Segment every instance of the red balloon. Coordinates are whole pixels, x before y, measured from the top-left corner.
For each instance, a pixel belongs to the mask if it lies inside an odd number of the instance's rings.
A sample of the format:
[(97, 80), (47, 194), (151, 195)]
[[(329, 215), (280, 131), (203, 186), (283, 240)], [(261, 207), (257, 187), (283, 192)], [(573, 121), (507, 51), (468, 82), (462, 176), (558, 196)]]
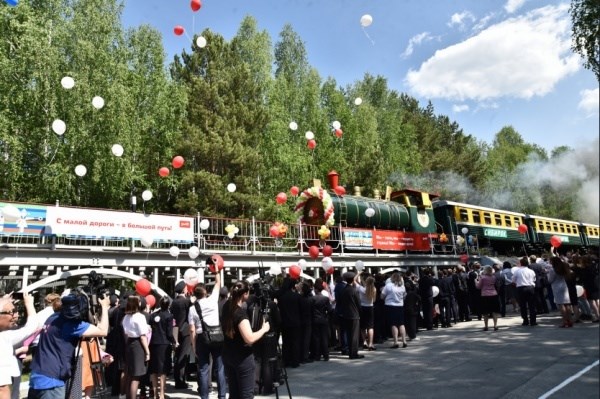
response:
[(274, 237), (278, 237), (280, 234), (280, 230), (279, 226), (273, 225), (272, 225), (269, 230), (269, 232), (270, 236)]
[(290, 189), (290, 191), (291, 195), (296, 196), (299, 194), (299, 188), (296, 186), (292, 186)]
[(343, 134), (343, 131), (340, 129), (335, 129), (335, 134), (337, 138), (341, 138)]
[(322, 249), (323, 256), (328, 257), (330, 257), (333, 253), (333, 248), (329, 245), (325, 245)]
[(280, 205), (285, 203), (286, 201), (287, 203), (287, 196), (284, 192), (280, 192), (276, 197), (276, 203)]
[(326, 274), (330, 275), (333, 274), (334, 270), (334, 268), (332, 267), (326, 270)]
[(159, 170), (159, 174), (161, 177), (165, 177), (169, 176), (170, 172), (170, 170), (166, 167), (161, 167)]
[(550, 242), (552, 246), (552, 247), (557, 248), (562, 244), (562, 240), (559, 236), (555, 236), (555, 235), (550, 238)]
[(152, 288), (150, 283), (148, 280), (141, 278), (143, 279), (138, 280), (135, 285), (136, 291), (140, 296), (144, 296), (144, 297), (150, 294)]
[(174, 27), (174, 34), (178, 36), (181, 36), (184, 32), (185, 31), (183, 27), (180, 25), (178, 25)]
[(466, 264), (468, 263), (469, 257), (468, 255), (464, 254), (460, 256), (460, 259), (461, 263)]
[(196, 12), (201, 9), (202, 4), (200, 0), (191, 0), (190, 6), (193, 11)]
[(314, 245), (309, 247), (309, 256), (313, 259), (317, 259), (319, 256), (319, 247)]
[(221, 271), (224, 267), (224, 262), (223, 258), (219, 255), (217, 254), (213, 254), (207, 259), (206, 263), (208, 267), (211, 272), (216, 273), (217, 271)]
[(335, 193), (340, 196), (343, 196), (346, 192), (345, 188), (342, 186), (338, 186), (334, 188)]
[(292, 279), (297, 279), (300, 277), (301, 273), (301, 269), (300, 267), (296, 265), (292, 265), (289, 269), (289, 274)]
[(527, 231), (527, 226), (524, 224), (520, 224), (518, 227), (518, 232), (521, 234), (525, 234)]
[(175, 156), (172, 161), (172, 166), (176, 169), (177, 169), (181, 168), (184, 164), (184, 158), (181, 156)]
[(156, 302), (156, 297), (155, 299), (154, 295), (146, 295), (145, 298), (147, 304), (151, 309), (155, 306)]
[(313, 149), (316, 147), (316, 142), (313, 138), (313, 140), (308, 140), (307, 144), (308, 148), (312, 150)]

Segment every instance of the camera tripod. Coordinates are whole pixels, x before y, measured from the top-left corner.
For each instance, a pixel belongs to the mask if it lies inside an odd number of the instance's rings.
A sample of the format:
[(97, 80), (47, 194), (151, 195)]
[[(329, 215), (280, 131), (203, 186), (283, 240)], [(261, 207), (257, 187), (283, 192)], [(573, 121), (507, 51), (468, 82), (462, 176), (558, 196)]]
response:
[[(265, 392), (265, 388), (272, 388), (275, 394), (276, 399), (279, 399), (279, 387), (285, 384), (289, 398), (292, 399), (291, 393), (288, 380), (287, 371), (283, 364), (282, 357), (281, 347), (277, 341), (276, 345), (276, 349), (275, 353), (266, 354), (268, 348), (263, 350), (263, 354), (266, 355), (261, 361), (259, 365), (260, 369), (259, 385), (265, 394), (272, 392)], [(267, 344), (268, 346), (268, 340), (262, 345)]]

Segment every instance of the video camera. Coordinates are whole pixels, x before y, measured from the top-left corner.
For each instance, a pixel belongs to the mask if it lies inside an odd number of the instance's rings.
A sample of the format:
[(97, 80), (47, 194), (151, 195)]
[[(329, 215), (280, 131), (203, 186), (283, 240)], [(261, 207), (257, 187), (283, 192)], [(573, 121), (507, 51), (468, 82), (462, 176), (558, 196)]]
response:
[(88, 276), (88, 285), (83, 287), (83, 291), (87, 294), (90, 300), (90, 312), (92, 317), (99, 313), (101, 309), (98, 300), (103, 299), (107, 296), (109, 296), (115, 292), (105, 285), (103, 275), (97, 273), (96, 271), (92, 270)]
[(254, 332), (261, 328), (263, 318), (270, 322), (271, 322), (269, 303), (272, 301), (274, 290), (272, 283), (274, 277), (266, 272), (264, 267), (261, 262), (258, 269), (259, 276), (252, 284), (252, 291), (254, 296), (253, 307), (257, 308), (258, 312), (253, 312), (252, 319), (252, 328)]

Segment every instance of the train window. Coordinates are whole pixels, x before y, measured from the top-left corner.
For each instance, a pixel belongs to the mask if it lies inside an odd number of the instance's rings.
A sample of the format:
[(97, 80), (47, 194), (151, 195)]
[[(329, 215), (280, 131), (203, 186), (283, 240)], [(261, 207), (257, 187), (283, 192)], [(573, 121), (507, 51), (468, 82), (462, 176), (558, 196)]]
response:
[(498, 214), (494, 214), (494, 221), (496, 226), (501, 226), (502, 224), (502, 216)]
[(468, 221), (468, 213), (467, 209), (462, 209), (461, 207), (460, 211), (459, 216), (460, 214), (460, 220), (463, 221)]
[(480, 224), (481, 222), (481, 216), (480, 211), (473, 211), (473, 222), (476, 223)]
[(484, 224), (492, 225), (491, 214), (489, 212), (484, 212)]

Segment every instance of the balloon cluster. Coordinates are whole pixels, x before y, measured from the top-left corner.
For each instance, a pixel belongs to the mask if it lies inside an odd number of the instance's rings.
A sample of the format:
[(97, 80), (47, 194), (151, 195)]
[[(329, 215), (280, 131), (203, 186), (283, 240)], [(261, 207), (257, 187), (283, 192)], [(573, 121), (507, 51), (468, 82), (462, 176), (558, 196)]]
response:
[(332, 124), (333, 129), (332, 130), (333, 134), (338, 138), (341, 138), (343, 134), (343, 132), (341, 128), (341, 123), (338, 121), (334, 121)]
[(315, 149), (317, 144), (315, 138), (314, 133), (311, 131), (307, 131), (305, 134), (305, 138), (307, 141), (307, 146), (310, 150), (314, 150)]
[[(190, 5), (192, 12), (197, 12), (201, 9), (202, 5), (201, 0), (191, 0)], [(204, 48), (207, 44), (207, 39), (202, 36), (198, 36), (196, 39), (196, 45), (200, 48)], [(176, 25), (173, 29), (173, 31), (176, 36), (180, 36), (186, 33), (185, 28), (181, 25)]]
[(136, 293), (145, 298), (146, 303), (150, 308), (154, 307), (156, 303), (156, 299), (154, 295), (152, 295), (152, 288), (151, 284), (148, 280), (144, 278), (140, 278), (135, 284)]
[(325, 225), (323, 225), (319, 228), (318, 233), (319, 237), (323, 240), (325, 240), (329, 238), (331, 233), (329, 228)]
[(288, 228), (284, 223), (278, 222), (276, 222), (270, 227), (269, 232), (270, 236), (274, 237), (275, 238), (281, 238), (285, 236), (287, 232)]
[(228, 224), (225, 228), (225, 230), (229, 238), (233, 239), (236, 234), (239, 233), (239, 228), (233, 224)]

